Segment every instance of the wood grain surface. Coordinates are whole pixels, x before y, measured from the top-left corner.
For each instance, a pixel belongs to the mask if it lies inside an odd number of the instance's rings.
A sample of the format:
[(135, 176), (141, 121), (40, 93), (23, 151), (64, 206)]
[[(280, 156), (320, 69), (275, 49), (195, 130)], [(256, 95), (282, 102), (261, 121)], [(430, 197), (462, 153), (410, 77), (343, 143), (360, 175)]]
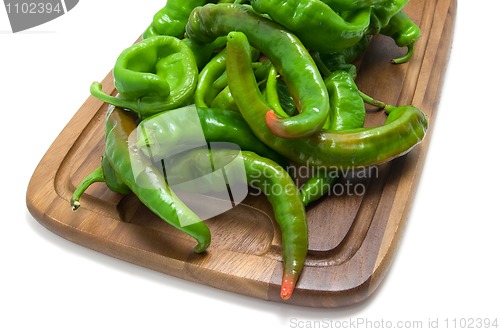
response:
[[(93, 184), (81, 199), (82, 206), (76, 213), (71, 210), (69, 202), (74, 188), (85, 176), (99, 165), (103, 149), (103, 123), (107, 105), (92, 97), (86, 101), (56, 139), (38, 165), (29, 184), (27, 195), (27, 207), (35, 219), (51, 231), (69, 240), (113, 257), (184, 279), (229, 291), (266, 300), (313, 307), (339, 307), (363, 301), (373, 293), (388, 270), (410, 210), (431, 137), (434, 119), (438, 108), (440, 92), (451, 47), (456, 9), (456, 0), (411, 0), (404, 11), (421, 26), (422, 36), (416, 45), (415, 54), (408, 64), (392, 65), (390, 59), (403, 55), (406, 50), (398, 48), (389, 38), (378, 36), (374, 38), (360, 64), (357, 82), (361, 90), (374, 97), (394, 105), (412, 104), (422, 109), (430, 119), (430, 127), (425, 140), (408, 154), (371, 170), (364, 176), (343, 179), (344, 186), (358, 184), (363, 190), (361, 194), (341, 194), (340, 190), (307, 207), (310, 247), (305, 267), (292, 298), (285, 302), (279, 296), (282, 271), (280, 231), (274, 219), (271, 207), (264, 196), (248, 195), (243, 203), (224, 213), (207, 221), (213, 236), (211, 245), (205, 254), (193, 254), (194, 240), (174, 229), (150, 212), (132, 195), (123, 196), (110, 192), (104, 184)], [(385, 117), (381, 112), (369, 112), (367, 125), (383, 124)], [(104, 92), (114, 93), (111, 72), (102, 80)]]

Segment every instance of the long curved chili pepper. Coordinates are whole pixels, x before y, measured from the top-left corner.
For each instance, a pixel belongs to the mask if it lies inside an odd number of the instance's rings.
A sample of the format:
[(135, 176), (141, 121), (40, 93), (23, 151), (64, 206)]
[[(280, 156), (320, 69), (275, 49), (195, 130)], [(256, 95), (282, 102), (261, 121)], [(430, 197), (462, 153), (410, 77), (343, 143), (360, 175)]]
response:
[[(163, 220), (179, 230), (191, 236), (198, 242), (194, 249), (196, 253), (204, 252), (211, 242), (210, 230), (170, 189), (165, 181), (163, 175), (145, 155), (135, 145), (136, 140), (137, 118), (133, 113), (111, 106), (106, 114), (105, 159), (114, 172), (120, 184), (120, 189), (127, 187), (135, 194), (142, 203)], [(76, 191), (74, 198), (78, 198), (82, 188), (88, 187), (89, 181), (87, 177)], [(104, 180), (108, 183), (108, 178), (102, 178), (99, 170), (98, 170), (93, 173), (98, 180)], [(72, 199), (73, 210), (77, 205), (78, 200)]]
[(257, 137), (280, 154), (301, 165), (353, 168), (358, 167), (364, 167), (384, 163), (408, 152), (424, 138), (428, 125), (426, 115), (414, 106), (386, 107), (388, 116), (383, 126), (338, 132), (323, 130), (306, 138), (289, 140), (274, 136), (260, 119), (263, 115), (268, 114), (269, 108), (258, 88), (250, 64), (248, 39), (242, 32), (230, 32), (228, 36), (226, 64), (230, 88), (241, 113)]
[[(248, 185), (258, 189), (265, 194), (273, 209), (275, 218), (281, 230), (282, 242), (283, 268), (281, 291), (280, 295), (285, 300), (290, 298), (303, 268), (308, 248), (308, 230), (305, 209), (302, 203), (297, 186), (285, 169), (272, 160), (258, 155), (249, 151), (237, 151), (211, 148), (213, 149), (198, 149), (187, 152), (173, 162), (169, 171), (177, 175), (177, 181), (181, 182), (195, 178), (199, 180), (206, 174), (213, 172), (211, 167), (206, 167), (203, 162), (198, 165), (197, 161), (204, 160), (211, 160), (214, 165), (227, 165), (224, 169), (226, 179), (231, 183), (243, 182)], [(242, 177), (240, 170), (232, 171), (231, 166), (236, 159), (243, 161), (246, 177)], [(206, 189), (198, 180), (196, 189), (211, 191), (215, 189), (212, 181), (206, 184)], [(224, 186), (223, 190), (227, 190)]]
[(243, 5), (231, 4), (208, 4), (202, 7), (198, 7), (193, 10), (186, 27), (188, 37), (201, 43), (210, 42), (217, 37), (226, 35), (232, 31), (242, 31), (247, 35), (252, 45), (268, 57), (286, 82), (299, 107), (301, 113), (292, 117), (280, 118), (269, 108), (266, 115), (259, 115), (261, 121), (266, 123), (269, 129), (274, 135), (287, 138), (306, 137), (319, 130), (326, 120), (329, 108), (328, 95), (322, 77), (308, 51), (297, 37), (272, 20), (260, 16)]

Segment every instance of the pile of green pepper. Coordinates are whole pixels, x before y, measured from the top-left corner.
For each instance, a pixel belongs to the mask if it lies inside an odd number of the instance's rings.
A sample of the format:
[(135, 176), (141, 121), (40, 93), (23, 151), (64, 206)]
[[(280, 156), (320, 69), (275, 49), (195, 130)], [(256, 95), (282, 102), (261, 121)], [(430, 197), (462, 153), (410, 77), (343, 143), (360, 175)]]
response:
[[(198, 241), (194, 251), (200, 254), (210, 246), (211, 238), (210, 229), (174, 192), (166, 178), (163, 160), (174, 153), (179, 146), (191, 142), (189, 152), (178, 156), (168, 166), (181, 182), (200, 177), (206, 173), (200, 162), (205, 158), (225, 164), (238, 159), (244, 166), (247, 177), (236, 179), (252, 187), (259, 188), (272, 205), (276, 220), (282, 232), (283, 274), (281, 296), (285, 300), (291, 296), (303, 268), (308, 246), (306, 205), (327, 195), (330, 185), (339, 179), (328, 172), (329, 168), (357, 168), (382, 164), (407, 153), (424, 139), (428, 124), (424, 113), (411, 105), (391, 106), (371, 98), (360, 91), (355, 82), (356, 68), (352, 63), (363, 54), (374, 35), (381, 34), (391, 37), (397, 45), (409, 49), (406, 55), (392, 61), (399, 63), (409, 61), (420, 34), (419, 28), (402, 10), (409, 0), (304, 0), (286, 1), (270, 0), (228, 1), (170, 0), (156, 13), (139, 42), (126, 49), (118, 57), (112, 72), (117, 95), (106, 95), (97, 81), (91, 85), (91, 94), (110, 105), (105, 122), (105, 148), (99, 167), (85, 178), (75, 190), (70, 204), (75, 211), (80, 205), (79, 199), (93, 182), (105, 182), (110, 190), (124, 195), (133, 193), (150, 209), (166, 222)], [(366, 102), (383, 109), (388, 115), (384, 124), (378, 127), (364, 128)], [(286, 167), (290, 164), (320, 168), (300, 188)], [(204, 138), (210, 149), (202, 149), (194, 143), (196, 138), (186, 127), (187, 116), (198, 117)], [(182, 115), (179, 120), (165, 121), (162, 115), (174, 110)], [(216, 142), (228, 142), (242, 150), (237, 154), (230, 148), (218, 148)], [(216, 191), (214, 183), (207, 182), (196, 189), (200, 192)], [(277, 185), (284, 190), (267, 190)]]

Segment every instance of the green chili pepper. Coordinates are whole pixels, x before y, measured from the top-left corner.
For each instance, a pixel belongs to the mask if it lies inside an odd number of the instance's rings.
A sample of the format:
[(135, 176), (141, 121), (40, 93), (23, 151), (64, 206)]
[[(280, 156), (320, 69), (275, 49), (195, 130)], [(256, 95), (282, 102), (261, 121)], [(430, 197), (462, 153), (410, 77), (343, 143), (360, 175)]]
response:
[[(281, 84), (282, 80), (278, 79), (279, 75), (275, 67), (273, 65), (269, 72), (265, 90), (266, 99), (269, 104), (276, 113), (283, 117), (287, 117), (293, 114), (296, 110), (295, 103), (292, 96), (286, 92), (288, 91), (286, 84)], [(286, 105), (285, 107), (287, 111), (282, 107), (282, 104)]]
[[(358, 129), (363, 127), (366, 115), (364, 100), (357, 87), (351, 73), (340, 70), (331, 73), (325, 81), (330, 97), (330, 116), (327, 127), (325, 129), (337, 132), (354, 129)], [(328, 193), (333, 183), (339, 179), (336, 173), (331, 173), (323, 167), (316, 169), (312, 168), (312, 175), (300, 189), (302, 201), (305, 206)]]
[(229, 88), (229, 86), (227, 86), (215, 97), (210, 106), (213, 108), (228, 110), (235, 111), (239, 112), (238, 106), (236, 104)]
[(369, 34), (375, 35), (379, 33), (381, 29), (385, 28), (389, 23), (392, 18), (399, 12), (400, 12), (409, 1), (410, 0), (387, 0), (381, 3), (376, 4), (371, 7), (371, 13)]
[(125, 195), (131, 192), (130, 190), (125, 184), (117, 175), (111, 166), (105, 154), (101, 159), (101, 164), (96, 170), (91, 173), (85, 178), (82, 181), (75, 190), (70, 201), (70, 205), (75, 212), (80, 206), (80, 199), (83, 194), (88, 188), (92, 184), (98, 182), (104, 182), (111, 191), (119, 193)]
[(360, 94), (357, 86), (353, 78), (347, 71), (337, 70), (330, 75), (325, 81), (330, 97), (330, 125), (328, 129), (332, 131), (339, 131), (362, 128), (364, 124), (366, 113), (363, 99)]
[(323, 76), (328, 76), (332, 72), (338, 70), (345, 70), (350, 72), (353, 77), (357, 76), (356, 75), (356, 68), (352, 64), (355, 60), (359, 58), (366, 50), (369, 44), (371, 39), (371, 35), (365, 35), (358, 43), (351, 47), (337, 52), (325, 54), (326, 53), (321, 54), (317, 52), (313, 52), (312, 55), (319, 69)]
[(321, 0), (326, 4), (336, 11), (349, 11), (364, 8), (370, 7), (384, 2), (388, 0)]
[[(204, 142), (226, 142), (235, 144), (243, 150), (248, 150), (275, 161), (284, 167), (289, 164), (287, 159), (265, 145), (253, 134), (248, 125), (240, 114), (233, 111), (218, 109), (203, 108), (192, 105), (186, 107), (167, 112), (169, 116), (165, 117), (162, 113), (140, 121), (136, 146), (156, 162), (162, 159), (170, 152), (181, 144), (198, 144), (199, 138), (195, 127), (201, 125)], [(188, 124), (193, 124), (193, 128), (186, 129)], [(198, 119), (194, 119), (193, 114), (197, 114)], [(176, 112), (175, 116), (170, 112)], [(189, 143), (195, 140), (197, 142)]]
[(311, 51), (317, 51), (321, 53), (330, 53), (342, 50), (351, 47), (361, 40), (368, 30), (370, 23), (371, 11), (370, 7), (363, 8), (344, 13), (344, 17), (340, 15), (320, 0), (252, 0), (251, 5), (257, 12), (267, 14), (275, 21), (282, 25), (296, 35), (305, 46)]
[[(258, 189), (266, 195), (273, 208), (275, 219), (280, 227), (282, 238), (283, 272), (280, 296), (285, 300), (291, 296), (304, 265), (308, 247), (308, 233), (305, 209), (301, 203), (299, 191), (295, 183), (288, 173), (279, 165), (272, 160), (248, 151), (237, 151), (222, 149), (199, 149), (187, 153), (171, 162), (170, 172), (178, 176), (176, 180), (180, 182), (196, 178), (201, 180), (204, 175), (214, 172), (212, 167), (206, 167), (204, 162), (198, 164), (197, 161), (211, 160), (213, 165), (224, 165), (225, 180), (233, 184), (241, 182)], [(236, 158), (243, 162), (246, 176), (244, 179), (238, 170), (232, 171), (231, 167)], [(198, 182), (196, 190), (205, 190), (210, 191), (214, 190), (213, 183), (218, 181), (209, 181), (205, 186)], [(224, 186), (223, 190), (228, 190)]]
[(213, 57), (201, 71), (198, 79), (197, 88), (195, 92), (195, 105), (199, 107), (207, 107), (211, 100), (207, 101), (206, 98), (207, 92), (212, 86), (215, 80), (219, 77), (224, 73), (226, 68), (225, 49), (224, 49)]
[[(217, 108), (221, 109), (239, 111), (238, 107), (235, 102), (228, 85), (215, 97), (210, 105), (211, 108)], [(267, 78), (269, 74), (272, 64), (269, 60), (267, 60), (263, 62), (262, 61), (261, 66), (257, 66), (255, 70), (255, 76), (257, 80), (259, 86), (267, 82)], [(281, 90), (286, 90), (286, 94), (288, 92), (286, 84), (283, 89), (284, 82), (283, 84), (281, 79), (277, 85)], [(292, 107), (295, 107), (294, 100), (288, 95), (291, 100)], [(227, 73), (226, 76), (226, 85), (227, 83)], [(279, 97), (282, 98), (280, 93)]]
[[(142, 152), (135, 146), (136, 138), (137, 118), (132, 113), (111, 106), (106, 116), (105, 155), (103, 159), (110, 166), (102, 166), (85, 179), (75, 192), (72, 201), (73, 210), (79, 206), (78, 199), (85, 189), (93, 182), (104, 181), (109, 185), (112, 190), (117, 188), (125, 193), (125, 186), (131, 190), (146, 207), (165, 221), (177, 229), (193, 237), (198, 243), (193, 250), (198, 253), (205, 251), (211, 240), (210, 230), (170, 189), (166, 183), (162, 174)], [(111, 171), (112, 177), (106, 177), (107, 170)]]
[[(209, 107), (214, 99), (227, 85), (227, 77), (223, 83), (216, 82), (220, 79), (225, 76), (226, 66), (226, 51), (223, 49), (209, 61), (209, 62), (202, 70), (199, 75), (197, 86), (194, 96), (195, 105), (199, 107)], [(255, 49), (252, 50), (252, 60), (256, 60), (260, 53)]]
[(193, 9), (198, 6), (202, 6), (208, 2), (204, 0), (168, 0), (165, 6), (158, 11), (154, 16), (152, 22), (143, 34), (141, 38), (146, 39), (156, 35), (162, 35), (178, 37), (181, 38), (185, 31), (185, 27), (190, 14)]
[(394, 15), (391, 19), (388, 24), (379, 32), (382, 34), (391, 37), (399, 47), (407, 47), (408, 49), (407, 54), (401, 58), (393, 59), (393, 62), (397, 64), (407, 62), (411, 57), (413, 55), (415, 42), (420, 38), (420, 29), (418, 25), (414, 22), (411, 19), (407, 14), (401, 11)]
[(306, 206), (328, 194), (334, 183), (338, 180), (338, 176), (335, 174), (330, 174), (325, 168), (320, 168), (311, 172), (313, 173), (300, 189), (300, 193), (302, 204)]
[(124, 50), (119, 56), (113, 69), (114, 80), (115, 86), (122, 98), (113, 97), (102, 92), (100, 83), (94, 82), (91, 88), (91, 94), (107, 103), (136, 112), (142, 118), (147, 117), (162, 111), (179, 107), (191, 103), (196, 87), (198, 72), (196, 60), (190, 48), (179, 39), (169, 36), (154, 36), (139, 42)]
[(272, 110), (259, 120), (266, 123), (273, 134), (282, 137), (290, 138), (307, 136), (319, 130), (323, 125), (328, 115), (328, 94), (321, 75), (309, 53), (297, 37), (275, 22), (260, 16), (242, 5), (230, 4), (208, 4), (202, 7), (198, 7), (193, 10), (186, 27), (186, 32), (189, 37), (198, 42), (211, 42), (214, 38), (227, 35), (231, 31), (242, 31), (247, 35), (252, 45), (263, 53), (273, 64), (286, 82), (300, 109), (300, 114), (290, 117), (278, 118)]
[(257, 137), (280, 154), (301, 165), (351, 168), (375, 165), (386, 162), (408, 152), (424, 138), (427, 128), (427, 119), (424, 113), (412, 106), (405, 106), (397, 107), (387, 106), (386, 111), (389, 115), (384, 125), (378, 127), (349, 130), (338, 132), (323, 130), (306, 138), (289, 140), (274, 136), (266, 126), (262, 124), (261, 117), (268, 113), (269, 108), (258, 88), (250, 64), (249, 45), (246, 36), (240, 32), (230, 32), (228, 36), (226, 62), (230, 88), (241, 113)]
[(200, 72), (204, 67), (210, 60), (213, 56), (215, 52), (216, 54), (221, 48), (225, 46), (226, 41), (226, 37), (222, 37), (215, 39), (212, 43), (201, 44), (193, 42), (191, 39), (187, 38), (181, 39), (191, 50), (196, 60), (197, 66)]

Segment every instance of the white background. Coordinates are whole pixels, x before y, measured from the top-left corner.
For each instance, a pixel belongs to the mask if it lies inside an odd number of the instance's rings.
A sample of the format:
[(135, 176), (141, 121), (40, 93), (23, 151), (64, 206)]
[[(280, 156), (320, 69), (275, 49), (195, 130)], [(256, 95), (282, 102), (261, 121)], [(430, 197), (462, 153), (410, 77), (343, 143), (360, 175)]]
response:
[(0, 7), (0, 110), (3, 121), (1, 156), (0, 281), (0, 331), (14, 331), (47, 329), (51, 331), (178, 331), (188, 328), (203, 329), (209, 326), (222, 330), (292, 329), (297, 322), (366, 319), (374, 322), (421, 321), (425, 324), (438, 318), (442, 328), (446, 318), (499, 318), (500, 275), (498, 268), (500, 217), (498, 157), (500, 110), (498, 106), (500, 68), (498, 64), (498, 19), (500, 0), (459, 0), (453, 48), (429, 151), (415, 201), (397, 255), (388, 275), (376, 293), (362, 304), (346, 308), (322, 310), (278, 304), (241, 296), (188, 282), (111, 258), (67, 241), (45, 229), (26, 210), (25, 196), (28, 182), (36, 166), (52, 142), (89, 95), (89, 84), (104, 77), (111, 69), (118, 54), (140, 35), (156, 11), (164, 5), (164, 0), (136, 1), (82, 1), (69, 13), (51, 22), (24, 32), (12, 35), (4, 7)]

